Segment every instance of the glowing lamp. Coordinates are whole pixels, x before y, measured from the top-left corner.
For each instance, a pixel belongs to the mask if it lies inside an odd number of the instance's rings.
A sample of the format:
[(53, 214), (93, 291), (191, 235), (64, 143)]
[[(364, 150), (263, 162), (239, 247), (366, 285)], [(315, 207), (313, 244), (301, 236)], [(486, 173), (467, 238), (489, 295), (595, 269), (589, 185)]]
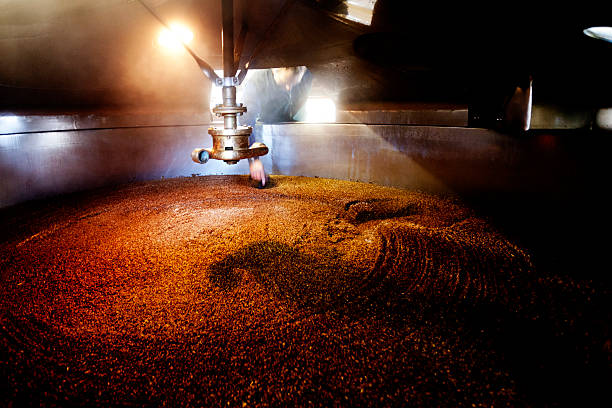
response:
[(166, 49), (173, 51), (181, 50), (183, 48), (183, 44), (189, 44), (193, 39), (194, 35), (192, 31), (184, 25), (177, 23), (169, 24), (169, 29), (164, 27), (159, 34), (157, 40), (159, 45)]

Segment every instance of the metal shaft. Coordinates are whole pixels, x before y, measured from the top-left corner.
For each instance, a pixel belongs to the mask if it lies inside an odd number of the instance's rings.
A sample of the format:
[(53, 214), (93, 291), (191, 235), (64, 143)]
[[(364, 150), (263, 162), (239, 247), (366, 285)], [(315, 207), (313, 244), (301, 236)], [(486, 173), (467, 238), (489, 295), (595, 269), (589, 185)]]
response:
[[(235, 72), (234, 51), (233, 0), (222, 0), (222, 48), (223, 60), (224, 78), (233, 78)], [(222, 91), (223, 101), (223, 106), (228, 107), (232, 107), (236, 106), (236, 90), (235, 86), (228, 86), (224, 84)], [(237, 129), (237, 113), (229, 113), (223, 115), (225, 129)]]
[(234, 33), (233, 0), (222, 0), (222, 48), (223, 60), (224, 78), (232, 77), (235, 75), (234, 54)]
[(233, 0), (222, 0), (222, 46), (224, 78), (221, 82), (223, 86), (222, 91), (223, 103), (212, 110), (217, 116), (223, 116), (224, 124), (223, 128), (210, 127), (208, 133), (213, 137), (213, 148), (195, 149), (192, 153), (192, 159), (197, 163), (205, 163), (210, 159), (222, 160), (229, 164), (236, 164), (240, 160), (264, 155), (268, 153), (268, 148), (262, 143), (255, 143), (249, 147), (248, 140), (253, 128), (246, 126), (238, 126), (237, 117), (247, 111), (245, 106), (236, 104), (236, 86), (237, 80), (234, 76), (236, 72), (236, 63), (234, 55), (233, 8)]
[[(222, 89), (223, 102), (223, 106), (228, 107), (236, 107), (236, 86), (224, 86)], [(223, 115), (224, 121), (224, 129), (237, 129), (237, 113), (228, 113)]]

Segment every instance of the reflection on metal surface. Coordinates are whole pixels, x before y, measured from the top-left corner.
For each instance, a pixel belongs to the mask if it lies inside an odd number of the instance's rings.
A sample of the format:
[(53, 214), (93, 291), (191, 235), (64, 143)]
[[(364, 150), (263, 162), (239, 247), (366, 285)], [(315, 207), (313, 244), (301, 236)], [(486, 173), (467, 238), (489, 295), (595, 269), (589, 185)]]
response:
[(542, 105), (536, 104), (532, 106), (531, 123), (530, 129), (574, 129), (587, 128), (591, 125), (593, 118), (593, 113), (591, 109), (585, 108), (570, 108), (552, 105)]
[(95, 113), (53, 114), (32, 114), (20, 115), (14, 114), (0, 115), (0, 135), (59, 131), (74, 130), (85, 130), (148, 127), (207, 126), (211, 121), (210, 113), (169, 113), (165, 112), (139, 113), (103, 112)]
[(385, 103), (370, 103), (352, 104), (345, 106), (337, 112), (337, 122), (344, 123), (382, 124), (413, 125), (452, 126), (464, 127), (468, 127), (468, 109), (467, 105), (454, 104), (456, 105), (436, 103), (438, 104), (432, 104), (423, 103), (415, 104), (397, 103), (387, 102)]
[(612, 42), (612, 27), (601, 26), (599, 27), (593, 27), (583, 30), (584, 34), (590, 37), (602, 40), (609, 42)]
[(19, 116), (8, 114), (10, 115), (4, 115), (0, 116), (0, 135), (7, 133), (13, 133), (11, 130), (19, 129), (20, 125), (20, 120)]
[(316, 97), (309, 97), (306, 101), (304, 108), (304, 122), (313, 123), (331, 123), (336, 122), (336, 105), (330, 98)]
[(596, 125), (601, 129), (612, 131), (612, 108), (607, 108), (603, 109), (599, 109), (596, 114), (595, 121)]
[(531, 79), (526, 87), (517, 86), (514, 93), (506, 104), (505, 109), (504, 120), (506, 128), (513, 131), (516, 130), (525, 131), (529, 130), (531, 125), (532, 106), (533, 98), (532, 81)]
[(346, 18), (353, 21), (366, 25), (370, 25), (372, 20), (373, 10), (377, 0), (348, 0), (347, 3), (347, 13)]

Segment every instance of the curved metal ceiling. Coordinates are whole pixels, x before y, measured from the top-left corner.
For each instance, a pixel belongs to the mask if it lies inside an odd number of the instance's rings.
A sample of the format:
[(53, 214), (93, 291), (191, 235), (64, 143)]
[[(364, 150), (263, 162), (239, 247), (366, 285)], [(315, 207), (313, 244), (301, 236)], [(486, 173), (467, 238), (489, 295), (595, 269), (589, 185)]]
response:
[[(235, 36), (244, 35), (242, 63), (258, 48), (252, 68), (295, 65), (305, 65), (333, 72), (330, 77), (357, 84), (361, 82), (410, 94), (411, 90), (424, 88), (412, 96), (419, 99), (423, 94), (442, 95), (473, 86), (487, 87), (500, 76), (526, 72), (535, 76), (536, 98), (562, 99), (566, 101), (592, 99), (601, 105), (610, 100), (609, 60), (612, 55), (610, 44), (585, 37), (581, 31), (588, 26), (605, 24), (601, 5), (548, 6), (537, 10), (527, 2), (515, 2), (492, 9), (462, 4), (447, 5), (380, 0), (376, 3), (371, 27), (348, 22), (334, 14), (342, 0), (235, 0)], [(0, 106), (17, 106), (39, 102), (52, 106), (134, 104), (156, 103), (200, 107), (206, 106), (210, 85), (186, 52), (169, 54), (160, 49), (155, 38), (163, 26), (136, 0), (71, 0), (0, 0)], [(182, 21), (194, 31), (194, 51), (217, 69), (221, 67), (221, 13), (219, 0), (145, 0), (165, 22)], [(431, 80), (411, 79), (425, 71)], [(282, 10), (283, 18), (275, 19)]]

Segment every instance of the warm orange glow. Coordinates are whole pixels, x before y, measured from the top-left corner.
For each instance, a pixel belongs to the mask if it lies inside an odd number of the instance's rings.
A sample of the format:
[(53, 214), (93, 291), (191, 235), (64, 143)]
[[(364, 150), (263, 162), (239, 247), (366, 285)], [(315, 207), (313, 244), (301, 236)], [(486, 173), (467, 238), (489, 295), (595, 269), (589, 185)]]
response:
[(176, 51), (182, 49), (183, 44), (189, 44), (193, 39), (194, 35), (192, 31), (184, 25), (177, 23), (173, 23), (169, 25), (170, 29), (164, 28), (160, 33), (158, 37), (158, 44), (164, 48), (172, 51)]

